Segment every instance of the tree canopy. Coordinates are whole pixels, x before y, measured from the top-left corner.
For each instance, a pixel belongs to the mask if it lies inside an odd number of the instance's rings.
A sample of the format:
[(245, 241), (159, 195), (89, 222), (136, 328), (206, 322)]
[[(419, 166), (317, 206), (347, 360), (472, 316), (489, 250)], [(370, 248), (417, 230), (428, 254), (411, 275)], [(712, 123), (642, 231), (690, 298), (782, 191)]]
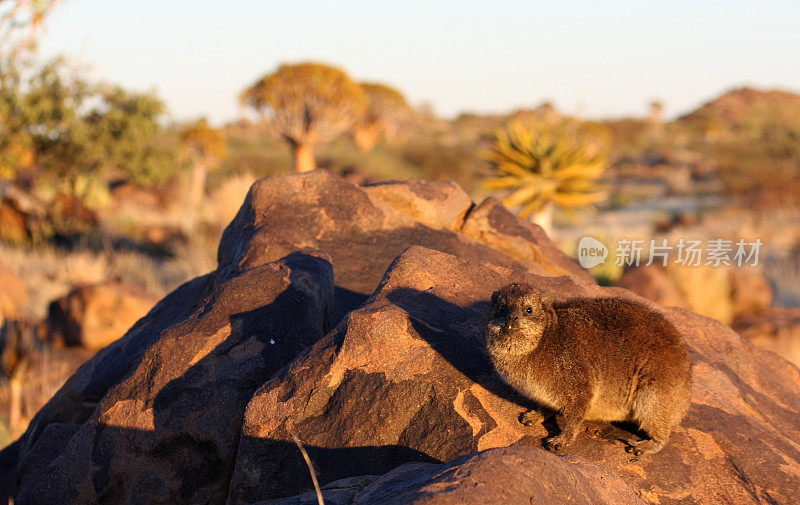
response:
[(266, 75), (244, 90), (240, 97), (242, 103), (253, 108), (264, 119), (270, 121), (295, 152), (295, 165), (298, 172), (314, 168), (313, 155), (310, 150), (312, 145), (318, 142), (327, 142), (344, 132), (361, 116), (366, 107), (366, 97), (362, 88), (341, 69), (323, 64), (309, 63), (283, 64), (273, 73)]
[(181, 131), (181, 143), (184, 149), (188, 151), (191, 156), (199, 158), (207, 162), (212, 162), (220, 160), (226, 156), (227, 148), (225, 137), (219, 129), (211, 128), (206, 118), (202, 118), (186, 127)]
[(220, 161), (227, 156), (227, 144), (226, 139), (222, 131), (211, 127), (205, 117), (201, 119), (185, 127), (180, 133), (180, 138), (183, 151), (191, 158), (192, 166), (192, 178), (191, 199), (196, 205), (201, 202), (209, 170), (215, 169)]
[(408, 122), (411, 110), (404, 96), (397, 90), (387, 85), (376, 83), (361, 83), (361, 87), (367, 97), (367, 106), (364, 113), (355, 124), (354, 131), (354, 138), (359, 148), (367, 150), (372, 148), (381, 135), (388, 137), (396, 137), (398, 133)]

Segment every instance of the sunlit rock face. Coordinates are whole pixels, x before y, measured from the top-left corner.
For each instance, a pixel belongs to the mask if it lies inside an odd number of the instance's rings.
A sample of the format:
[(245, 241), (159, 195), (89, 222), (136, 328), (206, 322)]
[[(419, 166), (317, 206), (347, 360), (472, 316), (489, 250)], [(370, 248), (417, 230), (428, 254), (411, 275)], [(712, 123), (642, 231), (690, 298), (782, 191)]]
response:
[[(291, 435), (297, 434), (315, 465), (327, 504), (645, 503), (795, 503), (800, 490), (800, 371), (774, 355), (756, 348), (722, 324), (684, 310), (660, 306), (620, 288), (601, 288), (574, 262), (562, 254), (537, 227), (519, 219), (491, 199), (475, 205), (453, 184), (402, 181), (381, 187), (358, 187), (324, 171), (259, 180), (221, 240), (218, 269), (177, 289), (117, 341), (86, 362), (39, 413), (19, 442), (0, 454), (0, 474), (14, 476), (10, 491), (19, 504), (72, 503), (230, 503), (315, 503), (309, 471)], [(693, 377), (691, 410), (661, 453), (633, 458), (619, 441), (629, 428), (589, 424), (563, 457), (544, 452), (540, 439), (558, 430), (555, 424), (524, 426), (517, 419), (530, 405), (500, 381), (483, 352), (480, 335), (492, 291), (519, 280), (554, 294), (557, 300), (579, 297), (619, 297), (638, 301), (668, 319), (678, 329), (690, 349)]]

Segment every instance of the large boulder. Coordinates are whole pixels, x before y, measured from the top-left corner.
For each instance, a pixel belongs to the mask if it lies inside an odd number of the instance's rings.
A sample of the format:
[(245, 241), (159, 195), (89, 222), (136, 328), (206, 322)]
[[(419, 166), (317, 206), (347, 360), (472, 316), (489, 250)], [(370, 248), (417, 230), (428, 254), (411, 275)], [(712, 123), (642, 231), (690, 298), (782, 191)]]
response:
[(458, 231), (461, 227), (467, 214), (473, 206), (473, 202), (469, 196), (462, 188), (452, 181), (433, 181), (411, 180), (409, 181), (391, 181), (372, 184), (361, 188), (368, 194), (383, 201), (387, 204), (419, 222), (432, 228), (448, 229)]
[(618, 286), (632, 291), (639, 295), (663, 305), (680, 307), (717, 320), (726, 324), (730, 324), (734, 315), (729, 268), (724, 267), (702, 266), (686, 266), (672, 263), (664, 267), (655, 263), (647, 266), (643, 265), (627, 269), (619, 281)]
[(749, 268), (733, 268), (730, 273), (731, 293), (733, 305), (733, 312), (737, 318), (749, 315), (762, 313), (768, 309), (773, 303), (774, 293), (772, 286), (766, 278), (758, 273)]
[(681, 307), (718, 320), (726, 324), (731, 324), (736, 318), (753, 314), (758, 314), (768, 309), (773, 301), (773, 290), (768, 280), (756, 270), (751, 267), (737, 267), (689, 266), (670, 264), (666, 267), (655, 263), (647, 266), (642, 265), (627, 269), (623, 274), (617, 285), (663, 305)]
[[(450, 462), (441, 464), (425, 463), (406, 463), (381, 476), (367, 476), (345, 479), (328, 484), (322, 491), (326, 505), (455, 505), (470, 504), (493, 505), (566, 504), (597, 505), (645, 505), (643, 501), (627, 488), (618, 476), (579, 457), (559, 457), (539, 449), (521, 446), (488, 450), (457, 458)], [(316, 493), (312, 492), (287, 498), (260, 502), (256, 505), (314, 505), (318, 503)]]
[(800, 308), (772, 307), (761, 310), (757, 313), (752, 313), (737, 317), (733, 324), (733, 328), (741, 335), (759, 347), (772, 351), (800, 367)]
[(669, 307), (689, 308), (686, 298), (668, 275), (665, 268), (657, 263), (646, 266), (638, 266), (626, 270), (618, 282), (617, 286), (631, 291), (643, 297)]
[(800, 463), (800, 377), (795, 367), (749, 344), (724, 325), (679, 309), (667, 309), (618, 288), (604, 288), (567, 277), (545, 277), (413, 246), (393, 261), (378, 289), (362, 307), (350, 313), (335, 330), (280, 371), (256, 393), (247, 408), (228, 503), (238, 505), (299, 493), (308, 487), (307, 469), (290, 436), (295, 432), (304, 443), (323, 484), (354, 476), (384, 473), (406, 462), (444, 462), (476, 451), (512, 445), (541, 446), (541, 439), (558, 428), (553, 425), (525, 427), (517, 419), (529, 404), (499, 381), (482, 351), (480, 333), (492, 291), (512, 281), (524, 281), (555, 294), (557, 299), (616, 296), (639, 301), (668, 318), (684, 336), (691, 352), (693, 368), (692, 408), (661, 453), (632, 460), (613, 429), (611, 441), (593, 434), (607, 428), (593, 423), (568, 452), (614, 473), (648, 503), (792, 503), (800, 489), (796, 464)]
[(150, 503), (222, 503), (227, 493), (227, 484), (233, 465), (244, 409), (254, 391), (278, 369), (329, 330), (334, 286), (328, 258), (294, 253), (280, 260), (240, 272), (227, 268), (189, 282), (163, 300), (123, 338), (108, 346), (82, 367), (38, 414), (21, 441), (17, 471), (18, 488), (16, 503), (140, 503), (144, 496)]
[[(219, 264), (247, 268), (275, 260), (293, 251), (309, 248), (323, 250), (332, 257), (337, 290), (335, 320), (360, 305), (375, 288), (391, 261), (409, 246), (416, 245), (544, 275), (568, 275), (591, 282), (592, 276), (550, 242), (538, 226), (520, 219), (491, 197), (477, 206), (467, 205), (461, 190), (454, 185), (420, 181), (403, 181), (385, 185), (364, 188), (356, 186), (329, 172), (318, 171), (306, 174), (262, 179), (254, 184), (237, 216), (224, 232), (218, 252)], [(435, 218), (434, 210), (440, 207), (440, 216)], [(412, 198), (419, 200), (411, 205)]]
[(113, 282), (74, 287), (68, 294), (51, 302), (48, 312), (48, 324), (51, 330), (53, 340), (69, 345), (77, 345), (90, 350), (99, 350), (121, 337), (158, 302), (158, 299), (140, 289)]
[[(0, 476), (13, 472), (12, 491), (18, 504), (71, 503), (171, 503), (248, 504), (291, 497), (311, 490), (309, 472), (292, 435), (299, 436), (318, 471), (331, 503), (350, 503), (358, 493), (372, 492), (372, 503), (466, 503), (516, 503), (530, 499), (558, 503), (636, 503), (631, 492), (647, 503), (791, 503), (800, 492), (800, 375), (795, 367), (751, 345), (722, 324), (679, 309), (668, 309), (617, 288), (602, 288), (543, 235), (539, 228), (515, 217), (492, 198), (468, 208), (463, 217), (452, 221), (461, 199), (453, 187), (417, 182), (395, 183), (402, 198), (380, 197), (323, 171), (258, 181), (221, 239), (218, 270), (185, 284), (160, 302), (125, 335), (90, 359), (39, 412), (22, 438), (0, 454)], [(592, 424), (563, 458), (543, 453), (540, 439), (558, 428), (553, 424), (524, 427), (517, 418), (530, 405), (497, 379), (481, 349), (479, 336), (491, 292), (506, 283), (523, 280), (554, 293), (557, 298), (615, 296), (638, 300), (672, 321), (690, 346), (694, 379), (691, 410), (662, 453), (633, 459), (616, 440), (623, 431)], [(412, 194), (442, 203), (442, 216), (431, 215), (439, 205), (409, 204)]]

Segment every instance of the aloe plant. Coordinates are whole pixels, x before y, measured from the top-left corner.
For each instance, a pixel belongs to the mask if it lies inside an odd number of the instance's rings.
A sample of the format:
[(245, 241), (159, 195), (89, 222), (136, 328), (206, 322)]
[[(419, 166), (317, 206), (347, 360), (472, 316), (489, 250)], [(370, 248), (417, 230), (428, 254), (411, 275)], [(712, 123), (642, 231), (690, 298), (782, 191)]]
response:
[(483, 183), (486, 190), (507, 192), (503, 204), (519, 210), (520, 217), (531, 217), (547, 231), (551, 228), (552, 210), (554, 205), (566, 210), (594, 205), (608, 196), (599, 183), (608, 165), (606, 136), (595, 125), (561, 119), (556, 121), (534, 120), (513, 120), (495, 134), (491, 148), (484, 157), (492, 164), (497, 176), (488, 179)]

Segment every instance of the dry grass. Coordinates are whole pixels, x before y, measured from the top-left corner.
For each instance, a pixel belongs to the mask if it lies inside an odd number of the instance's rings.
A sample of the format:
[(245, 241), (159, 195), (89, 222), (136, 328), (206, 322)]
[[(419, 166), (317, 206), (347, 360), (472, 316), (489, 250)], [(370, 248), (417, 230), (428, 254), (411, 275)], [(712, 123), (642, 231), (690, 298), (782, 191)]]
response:
[(734, 313), (731, 295), (730, 272), (728, 268), (705, 266), (691, 267), (693, 266), (669, 265), (666, 271), (667, 275), (678, 288), (688, 303), (689, 309), (697, 313), (729, 325), (732, 321)]
[(298, 447), (303, 457), (309, 471), (313, 484), (318, 503), (318, 505), (325, 505), (324, 499), (318, 480), (315, 468), (304, 446), (299, 438), (293, 430), (290, 430), (290, 434)]
[(253, 183), (258, 179), (250, 173), (244, 173), (242, 174), (234, 175), (224, 181), (216, 188), (210, 191), (205, 203), (201, 212), (201, 217), (205, 222), (223, 226), (227, 225), (236, 215)]
[[(25, 284), (29, 294), (25, 315), (32, 318), (41, 318), (45, 316), (50, 301), (67, 293), (74, 285), (101, 282), (113, 279), (138, 287), (159, 296), (163, 296), (181, 284), (216, 267), (215, 248), (180, 245), (174, 257), (154, 257), (136, 251), (94, 251), (88, 250), (66, 251), (52, 246), (24, 247), (0, 245), (0, 258)], [(77, 351), (69, 354), (67, 350), (45, 350), (25, 376), (22, 384), (20, 421), (11, 426), (11, 382), (7, 379), (0, 379), (0, 447), (7, 445), (22, 433), (33, 416), (62, 385), (65, 381), (90, 354)]]
[[(99, 283), (112, 280), (138, 287), (157, 296), (164, 296), (181, 284), (216, 268), (216, 249), (222, 229), (235, 215), (255, 178), (246, 174), (228, 179), (211, 192), (203, 206), (197, 209), (186, 208), (183, 202), (176, 201), (163, 208), (143, 205), (134, 198), (108, 218), (113, 230), (135, 238), (150, 226), (177, 227), (187, 238), (169, 243), (170, 255), (151, 254), (138, 249), (96, 249), (81, 247), (68, 250), (51, 244), (15, 245), (0, 243), (0, 259), (26, 286), (29, 296), (22, 315), (34, 319), (45, 318), (49, 303), (78, 285)], [(7, 445), (22, 433), (33, 416), (62, 385), (65, 380), (90, 354), (64, 350), (45, 350), (26, 373), (21, 388), (21, 412), (14, 426), (10, 426), (12, 385), (8, 379), (0, 379), (0, 447)]]
[(10, 410), (12, 384), (7, 378), (0, 379), (0, 405), (3, 409), (0, 413), (0, 448), (6, 446), (12, 442), (24, 432), (32, 418), (41, 408), (61, 387), (69, 376), (78, 368), (86, 356), (79, 356), (60, 353), (55, 355), (52, 351), (44, 351), (35, 361), (25, 375), (21, 399), (21, 408), (19, 419), (15, 426), (10, 426), (9, 422), (12, 417)]
[[(216, 268), (216, 248), (223, 228), (234, 217), (255, 177), (247, 174), (230, 177), (213, 189), (201, 207), (194, 209), (182, 198), (169, 199), (162, 205), (155, 196), (151, 199), (134, 196), (119, 202), (103, 214), (104, 227), (111, 231), (113, 235), (126, 237), (134, 243), (148, 243), (144, 238), (149, 230), (156, 228), (179, 230), (181, 238), (166, 245), (171, 253), (167, 256), (150, 254), (134, 248), (117, 249), (77, 248), (66, 250), (46, 243), (33, 245), (15, 245), (0, 243), (0, 259), (25, 283), (30, 296), (25, 312), (27, 317), (41, 317), (45, 315), (49, 302), (67, 293), (73, 286), (115, 280), (141, 288), (157, 296), (163, 296), (185, 281), (208, 272)], [(173, 191), (182, 195), (182, 181), (178, 180)]]
[(203, 246), (194, 246), (190, 243), (179, 247), (174, 257), (159, 258), (135, 251), (94, 251), (86, 249), (68, 251), (49, 245), (42, 245), (34, 247), (0, 244), (0, 258), (24, 283), (30, 296), (24, 314), (29, 317), (40, 318), (44, 316), (51, 301), (65, 294), (76, 285), (114, 280), (139, 287), (155, 295), (163, 296), (184, 282), (216, 268), (215, 249)]
[[(616, 283), (623, 270), (613, 264), (615, 257), (615, 246), (620, 239), (642, 240), (642, 259), (644, 264), (649, 256), (650, 239), (655, 239), (658, 245), (665, 238), (673, 247), (682, 239), (707, 241), (720, 238), (735, 241), (743, 238), (749, 242), (759, 238), (763, 244), (759, 253), (759, 272), (765, 276), (775, 290), (775, 304), (781, 306), (800, 306), (800, 213), (795, 209), (773, 209), (763, 212), (731, 206), (704, 213), (695, 225), (678, 227), (664, 234), (655, 233), (651, 222), (644, 218), (618, 213), (600, 213), (570, 229), (557, 229), (556, 237), (565, 252), (576, 258), (578, 240), (585, 235), (597, 238), (609, 247), (609, 257), (605, 264), (590, 270), (603, 283)], [(695, 311), (719, 320), (730, 322), (730, 305), (721, 294), (730, 291), (723, 268), (687, 267), (670, 269), (670, 276), (687, 296)], [(675, 261), (677, 252), (673, 250), (669, 262)]]

